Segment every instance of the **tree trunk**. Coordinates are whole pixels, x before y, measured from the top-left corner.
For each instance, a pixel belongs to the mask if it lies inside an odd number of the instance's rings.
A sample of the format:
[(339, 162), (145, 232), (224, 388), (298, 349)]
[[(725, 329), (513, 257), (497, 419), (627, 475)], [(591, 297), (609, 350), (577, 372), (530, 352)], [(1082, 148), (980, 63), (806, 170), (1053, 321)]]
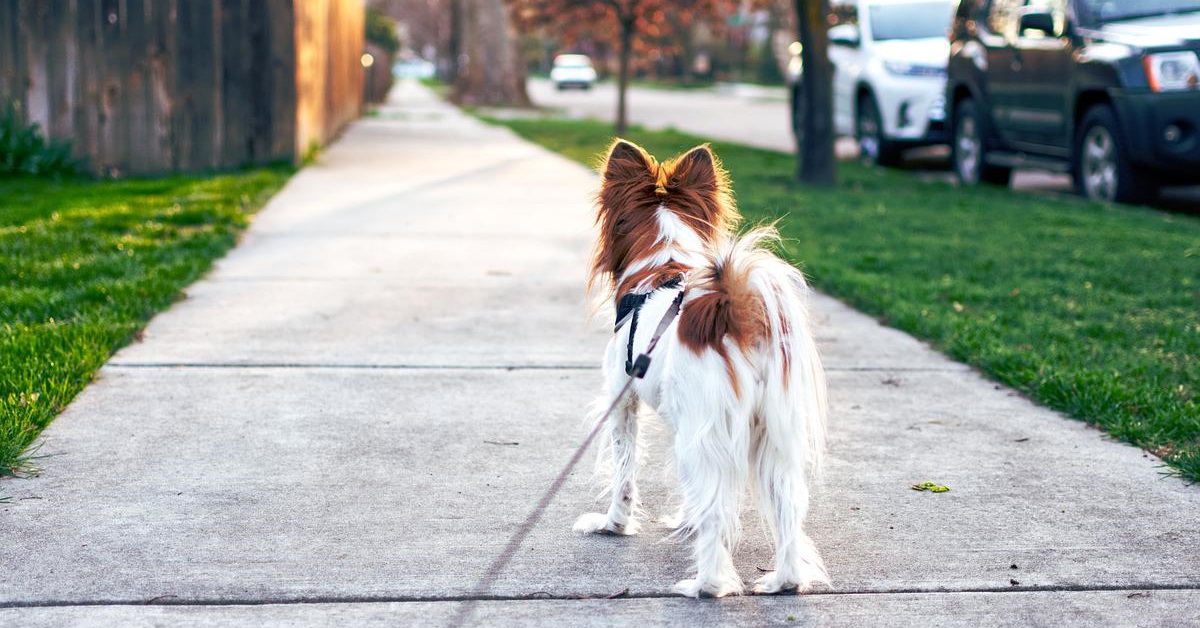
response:
[(517, 39), (511, 16), (504, 0), (469, 0), (459, 5), (461, 28), (459, 36), (460, 46), (465, 53), (459, 57), (453, 100), (460, 104), (476, 106), (531, 106), (525, 87), (525, 67), (518, 50)]
[(832, 65), (828, 56), (828, 41), (826, 17), (828, 13), (828, 0), (794, 0), (799, 26), (799, 39), (803, 46), (801, 56), (803, 68), (800, 93), (803, 103), (804, 116), (801, 125), (803, 132), (797, 134), (798, 154), (797, 179), (802, 182), (818, 185), (831, 186), (836, 184), (836, 165), (834, 149), (834, 131), (832, 121)]
[(630, 77), (630, 59), (635, 23), (635, 16), (619, 16), (620, 28), (620, 39), (618, 85), (618, 103), (615, 129), (616, 135), (624, 135), (627, 130), (627, 90)]
[(467, 0), (449, 0), (450, 14), (450, 24), (448, 42), (448, 61), (444, 67), (439, 67), (440, 78), (449, 83), (455, 81), (459, 74), (459, 69), (466, 54), (463, 36), (465, 32), (465, 17)]

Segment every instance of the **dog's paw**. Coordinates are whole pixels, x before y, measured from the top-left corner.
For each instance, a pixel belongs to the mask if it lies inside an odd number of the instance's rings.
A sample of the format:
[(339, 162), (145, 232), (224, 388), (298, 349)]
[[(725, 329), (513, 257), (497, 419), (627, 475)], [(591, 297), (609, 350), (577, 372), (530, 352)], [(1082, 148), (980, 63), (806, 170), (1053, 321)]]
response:
[(572, 528), (574, 532), (585, 534), (598, 534), (624, 536), (637, 534), (638, 530), (636, 522), (631, 521), (627, 524), (622, 524), (611, 522), (605, 513), (587, 513), (577, 519)]
[(672, 587), (672, 593), (693, 598), (718, 598), (730, 595), (738, 595), (742, 593), (741, 583), (733, 580), (721, 582), (710, 582), (697, 578), (681, 580)]
[(800, 584), (795, 582), (788, 582), (786, 578), (779, 577), (776, 572), (772, 572), (755, 580), (752, 590), (754, 594), (765, 595), (791, 593), (798, 593), (801, 589)]
[(753, 586), (753, 592), (760, 595), (805, 593), (819, 585), (830, 586), (829, 578), (823, 573), (814, 571), (794, 577), (781, 576), (778, 572), (772, 572), (763, 576), (756, 580)]

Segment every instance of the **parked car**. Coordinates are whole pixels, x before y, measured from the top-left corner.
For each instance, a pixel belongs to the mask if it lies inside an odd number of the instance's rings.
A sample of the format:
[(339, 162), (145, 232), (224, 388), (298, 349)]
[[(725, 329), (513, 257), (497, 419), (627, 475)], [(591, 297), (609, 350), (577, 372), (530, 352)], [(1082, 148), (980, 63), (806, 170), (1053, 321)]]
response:
[(1090, 199), (1132, 203), (1152, 197), (1162, 184), (1200, 182), (1200, 0), (962, 0), (952, 25), (947, 94), (953, 130), (952, 150), (955, 173), (964, 184), (986, 183), (1007, 184), (1015, 167), (1029, 166), (1072, 174), (1078, 191)]
[(947, 30), (954, 12), (954, 2), (946, 0), (841, 0), (831, 4), (831, 13), (837, 23), (829, 29), (829, 56), (834, 68), (833, 88), (835, 130), (840, 135), (856, 137), (863, 160), (884, 165), (894, 165), (900, 161), (904, 149), (949, 141), (944, 119), (944, 89), (948, 51)]
[(591, 89), (597, 78), (597, 74), (589, 57), (583, 54), (560, 54), (554, 58), (550, 76), (558, 90), (563, 90), (569, 87), (578, 87), (585, 90)]

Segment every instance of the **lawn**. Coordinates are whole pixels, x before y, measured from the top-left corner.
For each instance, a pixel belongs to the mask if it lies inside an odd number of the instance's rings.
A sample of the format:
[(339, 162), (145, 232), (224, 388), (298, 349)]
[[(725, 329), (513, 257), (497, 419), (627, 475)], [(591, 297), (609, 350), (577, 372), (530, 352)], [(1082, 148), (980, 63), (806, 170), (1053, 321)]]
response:
[[(805, 188), (792, 181), (793, 156), (716, 141), (712, 145), (731, 173), (741, 210), (751, 224), (779, 219), (787, 256), (806, 271), (817, 288), (918, 337), (1042, 403), (1104, 429), (1112, 436), (1154, 452), (1170, 465), (1165, 470), (1190, 482), (1200, 481), (1200, 237), (1200, 218), (1139, 208), (1104, 205), (993, 188), (961, 189), (946, 183), (921, 181), (911, 174), (842, 163), (836, 189)], [(590, 166), (612, 137), (610, 124), (555, 120), (507, 120), (494, 122)], [(652, 132), (635, 128), (626, 136), (661, 157), (670, 156), (706, 140), (675, 132)]]
[(57, 182), (28, 178), (0, 178), (0, 460), (0, 477), (28, 469), (30, 452), (21, 453), (88, 382), (113, 352), (132, 341), (151, 316), (182, 296), (182, 289), (202, 275), (214, 261), (232, 247), (251, 215), (290, 177), (290, 168), (268, 168), (220, 176), (118, 181), (69, 180)]

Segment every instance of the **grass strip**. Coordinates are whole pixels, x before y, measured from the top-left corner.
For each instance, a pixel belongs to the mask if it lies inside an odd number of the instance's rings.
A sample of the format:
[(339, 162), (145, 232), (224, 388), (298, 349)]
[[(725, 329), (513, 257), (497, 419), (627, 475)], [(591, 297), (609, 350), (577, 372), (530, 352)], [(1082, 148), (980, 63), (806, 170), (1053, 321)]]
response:
[[(711, 143), (733, 177), (740, 208), (750, 224), (778, 220), (787, 257), (806, 271), (815, 287), (930, 343), (934, 347), (1051, 407), (1106, 430), (1112, 436), (1151, 451), (1170, 465), (1166, 471), (1192, 483), (1200, 480), (1200, 218), (987, 187), (966, 189), (901, 172), (839, 163), (839, 185), (833, 189), (806, 188), (793, 181), (794, 156), (725, 142)], [(611, 125), (593, 121), (489, 120), (584, 164), (592, 165), (612, 137)], [(634, 128), (625, 136), (663, 158), (708, 140), (676, 132)]]
[(96, 181), (79, 180), (51, 181), (29, 178), (0, 178), (0, 476), (17, 474), (28, 462), (27, 446), (78, 393), (113, 352), (132, 341), (151, 316), (167, 307), (219, 257), (232, 247), (254, 212), (285, 183), (293, 169), (278, 167), (207, 177), (180, 177), (155, 180)]

